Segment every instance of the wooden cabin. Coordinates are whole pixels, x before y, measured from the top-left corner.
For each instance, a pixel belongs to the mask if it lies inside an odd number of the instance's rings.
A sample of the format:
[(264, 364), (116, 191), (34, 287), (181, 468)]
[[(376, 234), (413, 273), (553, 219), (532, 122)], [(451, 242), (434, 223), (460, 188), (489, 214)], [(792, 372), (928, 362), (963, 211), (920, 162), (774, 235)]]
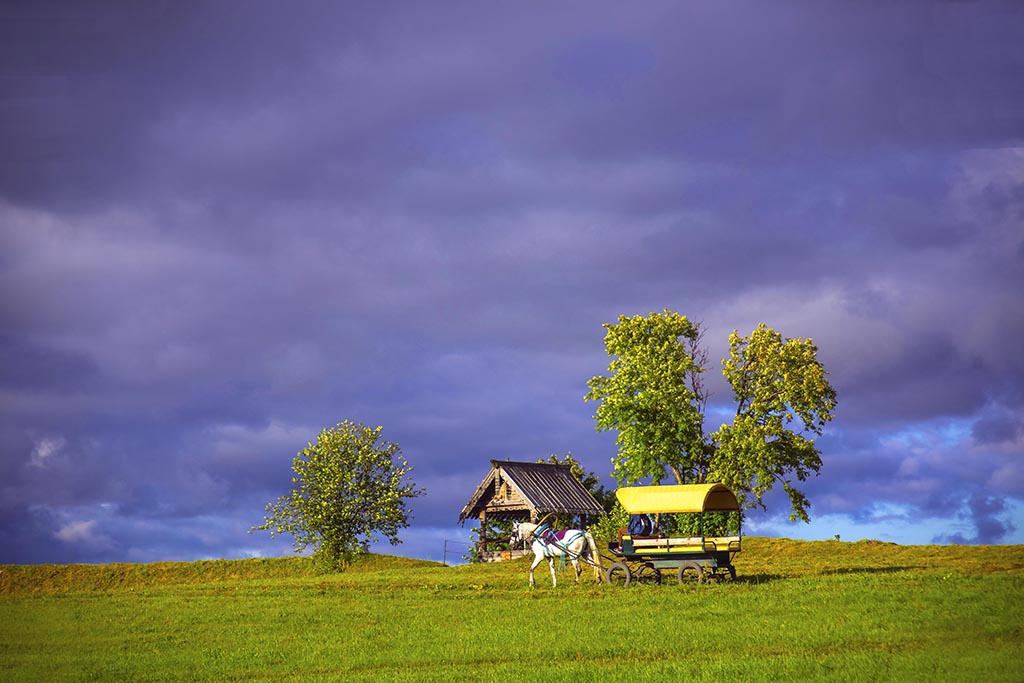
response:
[(598, 516), (604, 514), (604, 510), (591, 494), (572, 473), (569, 465), (491, 460), (491, 469), (460, 513), (459, 520), (460, 524), (471, 518), (480, 520), (481, 536), (479, 543), (481, 556), (490, 561), (520, 556), (524, 551), (515, 549), (501, 553), (490, 553), (487, 548), (486, 525), (488, 518), (536, 522), (546, 515), (551, 514), (565, 518), (579, 515)]

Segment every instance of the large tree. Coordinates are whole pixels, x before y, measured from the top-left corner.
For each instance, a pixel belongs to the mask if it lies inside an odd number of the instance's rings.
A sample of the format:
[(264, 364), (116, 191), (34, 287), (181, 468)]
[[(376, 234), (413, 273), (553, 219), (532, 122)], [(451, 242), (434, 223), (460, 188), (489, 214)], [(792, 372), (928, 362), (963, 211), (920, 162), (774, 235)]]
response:
[(735, 331), (730, 335), (730, 357), (722, 361), (724, 374), (731, 387), (736, 408), (733, 421), (708, 434), (703, 427), (708, 396), (702, 377), (708, 356), (701, 344), (702, 328), (677, 313), (667, 310), (647, 316), (620, 316), (616, 324), (606, 324), (605, 349), (613, 356), (608, 375), (591, 378), (585, 399), (599, 401), (595, 416), (598, 430), (617, 430), (619, 450), (614, 460), (613, 476), (626, 485), (648, 478), (659, 484), (669, 473), (677, 483), (722, 482), (736, 490), (745, 507), (763, 506), (763, 496), (778, 483), (785, 489), (793, 509), (790, 518), (808, 521), (809, 500), (794, 484), (820, 471), (822, 459), (813, 439), (833, 417), (837, 397), (817, 356), (817, 348), (809, 338), (786, 339), (762, 323), (746, 338)]
[(267, 515), (263, 524), (249, 530), (268, 530), (273, 535), (286, 532), (293, 535), (296, 553), (312, 546), (316, 559), (325, 566), (333, 568), (345, 566), (381, 534), (393, 545), (399, 543), (398, 530), (409, 525), (410, 512), (405, 501), (422, 495), (423, 491), (406, 479), (411, 469), (397, 444), (381, 441), (382, 427), (370, 427), (346, 421), (320, 432), (315, 443), (311, 442), (294, 457), (292, 491), (266, 506)]

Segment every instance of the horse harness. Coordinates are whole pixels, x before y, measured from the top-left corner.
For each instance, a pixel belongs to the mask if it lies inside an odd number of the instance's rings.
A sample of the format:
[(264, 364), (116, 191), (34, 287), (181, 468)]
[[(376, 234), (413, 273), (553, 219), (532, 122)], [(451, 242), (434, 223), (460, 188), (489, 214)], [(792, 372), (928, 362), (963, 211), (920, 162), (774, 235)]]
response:
[(550, 527), (547, 523), (542, 521), (534, 530), (531, 535), (542, 543), (544, 547), (544, 555), (549, 558), (560, 557), (560, 570), (564, 569), (567, 557), (584, 562), (592, 566), (601, 566), (585, 555), (586, 545), (584, 545), (584, 552), (575, 553), (567, 548), (579, 538), (586, 538), (586, 531), (576, 530), (576, 534), (568, 538), (564, 536), (560, 538), (557, 532)]
[[(577, 533), (571, 537), (567, 538), (564, 535), (560, 537), (557, 532), (548, 526), (546, 522), (542, 522), (531, 534), (544, 545), (546, 557), (564, 556), (568, 555), (578, 559), (580, 556), (572, 552), (567, 548), (578, 539), (585, 537), (585, 532), (577, 530)], [(550, 550), (553, 546), (556, 550)]]

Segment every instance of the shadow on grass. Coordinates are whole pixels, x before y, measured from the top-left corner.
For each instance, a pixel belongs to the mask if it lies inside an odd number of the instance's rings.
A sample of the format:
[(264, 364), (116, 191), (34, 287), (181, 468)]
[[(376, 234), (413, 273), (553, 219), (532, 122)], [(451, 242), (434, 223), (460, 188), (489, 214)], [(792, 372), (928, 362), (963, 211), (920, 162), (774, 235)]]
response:
[(886, 574), (923, 569), (924, 567), (920, 565), (915, 565), (911, 566), (898, 566), (876, 567), (846, 567), (823, 570), (819, 574), (826, 575), (865, 574)]
[(762, 584), (784, 579), (789, 577), (777, 574), (772, 574), (760, 573), (758, 574), (738, 574), (733, 583), (741, 584)]
[[(816, 575), (823, 576), (835, 576), (857, 574), (890, 574), (923, 569), (921, 565), (906, 566), (866, 567), (844, 567), (820, 570)], [(763, 573), (740, 574), (735, 578), (735, 583), (752, 584), (757, 585), (781, 580), (798, 578), (798, 574), (790, 575)]]

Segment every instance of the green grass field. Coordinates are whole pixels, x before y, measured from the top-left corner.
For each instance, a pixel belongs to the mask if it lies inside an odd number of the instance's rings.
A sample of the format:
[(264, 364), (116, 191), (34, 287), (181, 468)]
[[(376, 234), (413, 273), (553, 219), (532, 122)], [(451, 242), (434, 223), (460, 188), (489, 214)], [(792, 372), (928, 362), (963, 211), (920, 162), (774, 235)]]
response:
[(317, 575), (307, 558), (134, 565), (0, 566), (0, 679), (7, 681), (422, 681), (632, 681), (645, 680), (1024, 681), (1024, 546), (899, 546), (876, 542), (805, 542), (747, 537), (736, 564), (740, 576), (734, 584), (680, 586), (668, 577), (663, 585), (635, 585), (624, 588), (572, 583), (568, 573), (559, 574), (559, 587), (552, 589), (545, 565), (538, 573), (538, 589), (528, 589), (526, 561), (447, 568), (430, 562), (378, 556), (367, 557), (342, 574)]

